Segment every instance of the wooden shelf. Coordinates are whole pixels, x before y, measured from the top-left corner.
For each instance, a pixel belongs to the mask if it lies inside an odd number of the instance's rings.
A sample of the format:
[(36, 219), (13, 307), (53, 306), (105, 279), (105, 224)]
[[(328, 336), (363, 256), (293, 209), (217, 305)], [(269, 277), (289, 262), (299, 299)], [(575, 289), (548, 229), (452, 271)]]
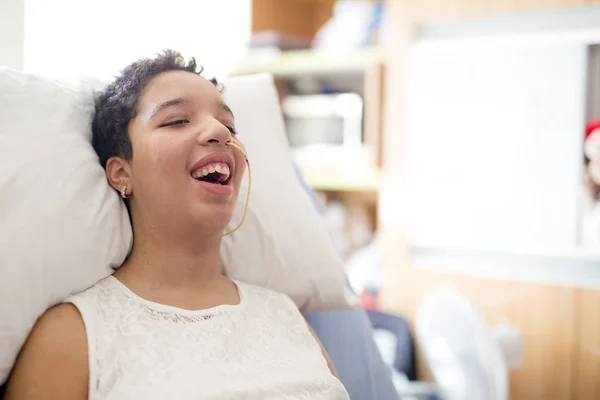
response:
[(381, 174), (377, 171), (360, 174), (350, 174), (346, 175), (334, 170), (323, 170), (307, 168), (301, 168), (302, 174), (309, 186), (315, 190), (320, 191), (336, 191), (369, 192), (378, 192), (381, 184)]
[(383, 61), (383, 50), (379, 47), (365, 47), (350, 53), (342, 54), (334, 54), (310, 50), (291, 51), (275, 53), (271, 55), (261, 55), (249, 56), (230, 74), (236, 76), (268, 72), (277, 77), (288, 77), (306, 75), (361, 72)]

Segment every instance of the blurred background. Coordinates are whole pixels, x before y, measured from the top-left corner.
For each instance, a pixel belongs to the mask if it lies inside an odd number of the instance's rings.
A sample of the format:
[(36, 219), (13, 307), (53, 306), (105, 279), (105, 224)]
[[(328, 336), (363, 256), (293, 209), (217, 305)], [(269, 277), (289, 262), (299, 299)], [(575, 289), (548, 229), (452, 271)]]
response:
[(470, 310), (430, 300), (435, 287), (452, 284), (479, 314), (477, 322), (490, 328), (472, 341), (492, 335), (509, 349), (511, 399), (599, 399), (600, 391), (600, 0), (171, 0), (165, 3), (136, 0), (0, 0), (0, 65), (62, 77), (86, 75), (108, 79), (135, 58), (171, 48), (196, 57), (208, 75), (222, 78), (265, 72), (275, 75), (290, 146), (302, 176), (317, 194), (333, 239), (346, 263), (349, 281), (367, 309), (384, 311), (405, 318), (415, 335), (419, 381), (441, 380), (435, 373), (435, 354), (458, 349), (467, 338), (446, 336), (444, 349), (431, 345), (431, 332), (459, 326), (471, 332)]

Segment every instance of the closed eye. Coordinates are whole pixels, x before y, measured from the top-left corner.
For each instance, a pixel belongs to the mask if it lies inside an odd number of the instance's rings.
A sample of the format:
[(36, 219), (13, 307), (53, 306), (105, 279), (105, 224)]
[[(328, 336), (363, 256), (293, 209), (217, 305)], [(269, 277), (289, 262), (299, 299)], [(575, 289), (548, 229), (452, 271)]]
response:
[(237, 135), (237, 130), (236, 132), (235, 128), (228, 126), (226, 126), (229, 131), (232, 135)]
[(176, 126), (185, 125), (189, 123), (189, 121), (184, 119), (180, 120), (177, 120), (160, 125), (161, 129), (163, 127), (172, 127)]

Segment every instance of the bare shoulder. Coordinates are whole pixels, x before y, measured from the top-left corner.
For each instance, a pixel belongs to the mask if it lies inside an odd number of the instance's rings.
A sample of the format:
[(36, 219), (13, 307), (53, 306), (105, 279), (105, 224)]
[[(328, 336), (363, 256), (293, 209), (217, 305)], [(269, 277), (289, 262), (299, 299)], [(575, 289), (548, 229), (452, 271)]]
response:
[(8, 383), (6, 399), (10, 400), (31, 399), (49, 400), (53, 399), (76, 400), (87, 399), (88, 387), (88, 361), (86, 331), (81, 315), (75, 306), (67, 303), (58, 305), (50, 309), (38, 320), (19, 354), (17, 361)]

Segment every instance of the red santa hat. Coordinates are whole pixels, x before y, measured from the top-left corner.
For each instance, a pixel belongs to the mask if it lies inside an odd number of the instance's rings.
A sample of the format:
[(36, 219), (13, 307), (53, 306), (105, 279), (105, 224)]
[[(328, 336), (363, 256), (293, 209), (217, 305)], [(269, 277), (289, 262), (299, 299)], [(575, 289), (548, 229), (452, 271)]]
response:
[(600, 122), (599, 118), (594, 120), (589, 120), (586, 125), (585, 139), (584, 144), (584, 153), (588, 159), (595, 161), (600, 161)]

